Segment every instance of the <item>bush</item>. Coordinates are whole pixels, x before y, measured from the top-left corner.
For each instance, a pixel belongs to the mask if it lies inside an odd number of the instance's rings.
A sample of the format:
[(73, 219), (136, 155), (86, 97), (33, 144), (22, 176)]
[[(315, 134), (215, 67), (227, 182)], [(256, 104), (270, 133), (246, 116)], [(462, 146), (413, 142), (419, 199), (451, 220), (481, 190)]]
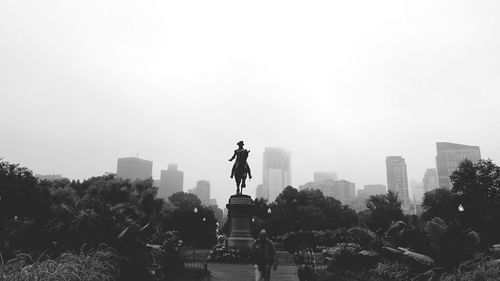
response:
[(328, 264), (328, 268), (350, 268), (355, 267), (359, 265), (356, 254), (357, 252), (361, 251), (361, 247), (357, 244), (351, 243), (340, 243), (333, 247), (328, 248), (323, 251), (324, 260), (326, 260)]
[(55, 259), (47, 259), (41, 256), (35, 261), (29, 254), (21, 254), (1, 265), (0, 270), (1, 273), (0, 280), (16, 281), (19, 280), (57, 280), (78, 281), (105, 280), (117, 280), (119, 276), (119, 258), (114, 250), (106, 246), (102, 245), (96, 250), (87, 254), (82, 253), (78, 254), (66, 253)]
[(454, 272), (450, 273), (445, 273), (441, 276), (440, 280), (445, 281), (465, 281), (482, 280), (489, 281), (500, 280), (500, 260), (492, 260), (484, 256), (480, 256), (472, 260), (462, 263)]
[(223, 245), (218, 245), (213, 247), (212, 251), (211, 251), (207, 260), (211, 262), (228, 263), (251, 263), (251, 255), (250, 250), (244, 250), (232, 248), (227, 247)]

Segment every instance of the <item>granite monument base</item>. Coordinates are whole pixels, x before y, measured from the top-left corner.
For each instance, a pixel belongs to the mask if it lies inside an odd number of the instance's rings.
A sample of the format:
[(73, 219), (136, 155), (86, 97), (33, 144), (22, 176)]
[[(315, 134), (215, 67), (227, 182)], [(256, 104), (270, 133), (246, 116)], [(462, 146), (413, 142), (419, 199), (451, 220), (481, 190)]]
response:
[(252, 245), (253, 241), (250, 230), (250, 221), (251, 221), (253, 205), (251, 197), (247, 195), (232, 195), (229, 200), (229, 202), (226, 206), (228, 210), (228, 218), (230, 225), (230, 232), (228, 240), (228, 246), (233, 248), (246, 249), (250, 249)]

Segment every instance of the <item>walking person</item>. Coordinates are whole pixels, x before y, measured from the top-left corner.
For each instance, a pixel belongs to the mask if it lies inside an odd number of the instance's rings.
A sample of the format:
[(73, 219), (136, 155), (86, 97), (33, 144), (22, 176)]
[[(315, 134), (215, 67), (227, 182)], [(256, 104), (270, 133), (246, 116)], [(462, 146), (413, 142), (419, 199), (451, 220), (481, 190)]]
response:
[(278, 261), (277, 262), (277, 258), (276, 249), (274, 243), (267, 237), (267, 233), (265, 229), (262, 229), (259, 233), (258, 238), (254, 242), (252, 246), (252, 255), (254, 262), (256, 270), (256, 276), (255, 280), (258, 281), (262, 280), (266, 281), (270, 281), (271, 269), (276, 270)]
[(299, 281), (316, 281), (317, 274), (316, 269), (316, 263), (315, 256), (313, 250), (309, 247), (302, 245), (299, 250), (295, 252), (294, 257), (294, 261), (297, 266)]

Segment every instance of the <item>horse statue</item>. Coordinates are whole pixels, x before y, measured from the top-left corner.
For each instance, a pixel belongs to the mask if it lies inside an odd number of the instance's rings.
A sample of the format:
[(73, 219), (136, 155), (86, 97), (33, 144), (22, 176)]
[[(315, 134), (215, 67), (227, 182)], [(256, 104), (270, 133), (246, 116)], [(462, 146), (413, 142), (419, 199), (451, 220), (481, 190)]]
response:
[[(239, 159), (236, 160), (235, 165), (234, 175), (237, 188), (236, 194), (241, 195), (243, 190), (246, 186), (246, 181), (248, 174), (248, 169), (247, 160), (249, 152), (248, 150), (244, 150), (240, 155)], [(240, 191), (240, 187), (241, 185), (241, 189)]]

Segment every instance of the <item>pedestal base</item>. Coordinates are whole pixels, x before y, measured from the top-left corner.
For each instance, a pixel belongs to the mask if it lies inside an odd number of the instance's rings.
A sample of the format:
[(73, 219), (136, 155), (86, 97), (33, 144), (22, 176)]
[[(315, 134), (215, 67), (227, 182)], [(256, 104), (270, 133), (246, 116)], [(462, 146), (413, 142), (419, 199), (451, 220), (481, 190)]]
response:
[(228, 218), (230, 225), (230, 232), (228, 240), (228, 246), (230, 247), (242, 249), (250, 249), (252, 245), (253, 241), (250, 231), (250, 220), (251, 220), (253, 204), (250, 196), (246, 195), (234, 195), (230, 197), (229, 202), (226, 206), (228, 210)]

